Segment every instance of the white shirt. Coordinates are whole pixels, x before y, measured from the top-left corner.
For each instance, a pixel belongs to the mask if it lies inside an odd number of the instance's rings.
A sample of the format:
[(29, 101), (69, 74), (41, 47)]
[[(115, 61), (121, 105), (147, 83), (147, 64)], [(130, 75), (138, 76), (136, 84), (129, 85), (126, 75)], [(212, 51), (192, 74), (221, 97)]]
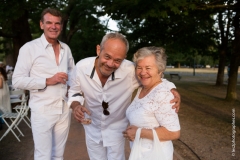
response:
[[(139, 84), (135, 76), (135, 69), (133, 63), (127, 60), (123, 61), (120, 66), (108, 79), (103, 88), (97, 73), (94, 68), (94, 64), (96, 57), (91, 57), (82, 60), (77, 63), (75, 68), (73, 74), (71, 81), (71, 87), (69, 91), (69, 96), (68, 105), (70, 105), (73, 101), (77, 101), (83, 104), (84, 98), (80, 96), (72, 97), (75, 93), (84, 93), (85, 101), (85, 107), (90, 110), (91, 114), (92, 123), (89, 125), (84, 125), (85, 131), (88, 136), (97, 143), (103, 141), (103, 146), (110, 146), (115, 145), (124, 140), (122, 133), (127, 127), (128, 121), (125, 115), (127, 107), (130, 105), (132, 92), (139, 86)], [(103, 113), (103, 109), (102, 104), (103, 100), (109, 104), (108, 110), (111, 114), (106, 117)]]
[(62, 114), (63, 100), (67, 102), (67, 98), (65, 96), (67, 91), (67, 87), (62, 84), (58, 84), (46, 87), (46, 78), (50, 78), (58, 72), (63, 72), (68, 73), (69, 78), (71, 72), (75, 66), (73, 57), (70, 48), (66, 44), (59, 41), (60, 47), (59, 65), (57, 65), (54, 52), (52, 45), (48, 42), (43, 33), (41, 37), (27, 43), (23, 46), (20, 49), (17, 63), (16, 64), (12, 79), (13, 87), (16, 88), (28, 90), (30, 91), (30, 95), (29, 106), (31, 107), (31, 111), (40, 111), (45, 113), (56, 114)]
[[(161, 126), (165, 127), (167, 130), (172, 131), (176, 131), (180, 130), (180, 125), (178, 115), (172, 108), (173, 103), (172, 105), (170, 102), (174, 97), (170, 90), (166, 81), (163, 81), (155, 87), (144, 97), (140, 99), (138, 98), (142, 88), (139, 88), (137, 93), (133, 101), (126, 111), (126, 115), (131, 125), (134, 125), (141, 128), (152, 129)], [(162, 144), (163, 150), (167, 159), (172, 159), (173, 152), (173, 148), (172, 141), (165, 141), (163, 142), (159, 142)], [(152, 140), (146, 139), (142, 139), (142, 157), (147, 156), (147, 155), (152, 148)]]

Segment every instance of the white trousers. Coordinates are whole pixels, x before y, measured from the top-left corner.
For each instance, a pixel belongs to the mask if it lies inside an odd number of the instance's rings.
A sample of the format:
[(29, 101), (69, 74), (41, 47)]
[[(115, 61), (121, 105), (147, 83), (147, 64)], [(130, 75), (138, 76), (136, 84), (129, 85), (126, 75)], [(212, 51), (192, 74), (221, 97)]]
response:
[(104, 147), (102, 141), (99, 144), (95, 142), (86, 135), (86, 142), (88, 153), (90, 160), (125, 160), (125, 140), (120, 142), (120, 143), (113, 146), (110, 146)]
[(65, 106), (62, 114), (55, 114), (51, 115), (45, 113), (31, 112), (31, 123), (35, 149), (34, 150), (34, 160), (63, 160), (63, 156), (67, 138), (68, 136), (70, 125), (71, 115), (71, 111), (67, 106), (65, 102)]

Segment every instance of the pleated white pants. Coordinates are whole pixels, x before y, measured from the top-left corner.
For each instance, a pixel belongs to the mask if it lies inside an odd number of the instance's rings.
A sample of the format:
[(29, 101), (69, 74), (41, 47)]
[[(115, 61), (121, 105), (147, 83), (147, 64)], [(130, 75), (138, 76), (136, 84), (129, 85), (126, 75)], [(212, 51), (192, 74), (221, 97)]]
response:
[(120, 142), (117, 144), (113, 146), (110, 146), (104, 147), (102, 142), (99, 143), (99, 144), (95, 142), (90, 138), (89, 138), (86, 133), (86, 142), (88, 153), (90, 160), (125, 160), (125, 140)]
[(70, 125), (71, 115), (71, 111), (67, 106), (65, 102), (62, 114), (52, 114), (37, 112), (31, 112), (31, 123), (34, 142), (34, 160), (63, 160), (63, 156), (67, 138), (68, 136)]

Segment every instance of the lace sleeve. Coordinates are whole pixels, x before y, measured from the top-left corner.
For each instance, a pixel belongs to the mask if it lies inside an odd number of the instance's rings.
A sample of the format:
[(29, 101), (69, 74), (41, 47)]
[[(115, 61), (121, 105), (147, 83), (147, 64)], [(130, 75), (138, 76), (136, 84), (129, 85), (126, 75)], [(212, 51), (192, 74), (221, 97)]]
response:
[(171, 92), (170, 91), (166, 91), (156, 90), (155, 96), (154, 113), (156, 118), (160, 125), (164, 127), (170, 131), (176, 131), (180, 130), (180, 128), (179, 119), (177, 114), (175, 111), (175, 109), (172, 109), (172, 105), (169, 101), (173, 99), (173, 96)]

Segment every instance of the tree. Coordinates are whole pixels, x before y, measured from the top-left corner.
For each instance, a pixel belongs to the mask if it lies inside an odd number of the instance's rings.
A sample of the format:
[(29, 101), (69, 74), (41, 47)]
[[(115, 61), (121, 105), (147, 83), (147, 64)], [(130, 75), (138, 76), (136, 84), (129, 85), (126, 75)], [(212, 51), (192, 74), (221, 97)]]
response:
[[(154, 0), (150, 1), (138, 0), (133, 0), (129, 1), (125, 0), (120, 1), (116, 0), (109, 1), (107, 0), (101, 0), (100, 5), (104, 11), (114, 19), (119, 20), (123, 19), (122, 24), (126, 24), (126, 26), (132, 26), (130, 33), (126, 33), (131, 44), (131, 37), (136, 38), (132, 43), (132, 47), (141, 47), (145, 45), (160, 45), (165, 47), (170, 55), (180, 53), (190, 53), (194, 50), (196, 50), (198, 54), (215, 56), (217, 44), (219, 49), (219, 69), (216, 84), (220, 86), (223, 82), (224, 71), (228, 50), (231, 43), (231, 17), (240, 9), (238, 5), (236, 5), (237, 1), (233, 0), (220, 0), (216, 1), (194, 0), (195, 1), (187, 0), (160, 0), (162, 1)], [(214, 31), (213, 29), (216, 23), (214, 17), (218, 13), (218, 21), (220, 33)], [(236, 46), (235, 48), (233, 54), (231, 55), (232, 59), (231, 63), (233, 63), (233, 59), (239, 59), (236, 55), (237, 51)], [(236, 86), (236, 83), (237, 77), (230, 74), (235, 81), (228, 81)], [(218, 38), (222, 41), (218, 45), (216, 42)], [(228, 29), (224, 29), (224, 24), (228, 25)], [(227, 23), (224, 23), (223, 18), (227, 18)], [(235, 33), (235, 40), (239, 35)], [(127, 31), (127, 29), (123, 27), (123, 31)], [(231, 98), (236, 99), (236, 96)], [(224, 13), (226, 16), (222, 17)], [(231, 85), (228, 86), (233, 89)], [(237, 42), (235, 41), (235, 47)]]
[[(216, 10), (217, 15), (216, 17), (216, 21), (218, 25), (218, 27), (216, 27), (216, 42), (218, 43), (219, 57), (219, 64), (217, 77), (216, 81), (216, 85), (219, 86), (223, 85), (224, 79), (224, 73), (225, 67), (227, 63), (229, 56), (231, 42), (233, 37), (232, 33), (233, 31), (232, 22), (233, 12), (232, 10), (223, 8), (222, 10), (221, 8)], [(223, 3), (222, 1), (221, 3)]]
[(20, 47), (30, 40), (32, 40), (32, 34), (30, 29), (29, 20), (34, 20), (38, 19), (38, 25), (39, 23), (39, 16), (42, 10), (50, 6), (55, 7), (62, 7), (61, 3), (57, 0), (52, 0), (51, 2), (47, 1), (25, 0), (12, 0), (10, 1), (6, 0), (2, 0), (0, 3), (0, 36), (5, 38), (9, 38), (12, 39), (13, 51), (13, 64), (15, 65)]
[[(235, 100), (237, 99), (237, 95), (236, 88), (237, 82), (238, 70), (240, 63), (240, 13), (239, 9), (237, 9), (233, 20), (234, 32), (234, 36), (235, 38), (233, 42), (233, 46), (230, 63), (230, 74), (228, 82), (227, 93), (226, 99), (229, 100)], [(238, 1), (236, 5), (236, 8), (240, 8), (240, 2)]]
[(193, 10), (197, 6), (193, 3), (189, 3), (185, 0), (173, 1), (175, 0), (160, 0), (146, 1), (142, 0), (122, 1), (114, 0), (116, 1), (109, 1), (103, 0), (100, 4), (103, 10), (114, 19), (120, 21), (120, 30), (127, 35), (127, 37), (131, 44), (131, 49), (134, 49), (134, 51), (130, 50), (130, 53), (134, 53), (137, 49), (143, 46), (150, 45), (160, 45), (166, 48), (168, 54), (187, 53), (192, 50), (197, 49), (199, 53), (209, 53), (208, 47), (214, 45), (213, 41), (210, 37), (214, 36), (212, 28), (214, 21), (209, 12), (198, 10)]
[[(39, 26), (40, 16), (41, 12), (47, 7), (59, 9), (64, 15), (63, 22), (63, 29), (59, 39), (73, 47), (77, 47), (79, 49), (71, 48), (74, 51), (79, 51), (82, 46), (77, 45), (77, 43), (82, 43), (83, 38), (78, 36), (80, 38), (77, 40), (71, 41), (75, 33), (82, 33), (79, 35), (88, 35), (84, 32), (90, 32), (93, 36), (95, 33), (95, 37), (90, 38), (99, 40), (100, 35), (102, 37), (107, 30), (107, 28), (100, 24), (98, 17), (104, 14), (98, 10), (95, 4), (95, 0), (90, 0), (86, 1), (82, 0), (54, 0), (50, 1), (46, 0), (39, 1), (35, 0), (4, 0), (0, 2), (0, 37), (4, 37), (3, 41), (5, 39), (11, 40), (13, 47), (13, 65), (15, 65), (20, 47), (29, 41), (40, 36), (42, 32)], [(86, 44), (92, 43), (93, 41), (84, 39)], [(77, 52), (72, 55), (83, 58), (83, 56), (76, 55), (80, 52)], [(4, 52), (6, 53), (6, 48)], [(94, 49), (95, 47), (91, 48)]]
[(94, 0), (90, 0), (86, 1), (82, 0), (70, 0), (67, 6), (62, 9), (64, 16), (63, 29), (59, 39), (69, 45), (72, 51), (75, 61), (76, 62), (83, 58), (91, 56), (96, 56), (96, 51), (95, 49), (96, 45), (100, 43), (103, 36), (108, 30), (107, 28), (100, 23), (99, 16), (103, 16), (105, 14), (104, 13), (98, 10)]

